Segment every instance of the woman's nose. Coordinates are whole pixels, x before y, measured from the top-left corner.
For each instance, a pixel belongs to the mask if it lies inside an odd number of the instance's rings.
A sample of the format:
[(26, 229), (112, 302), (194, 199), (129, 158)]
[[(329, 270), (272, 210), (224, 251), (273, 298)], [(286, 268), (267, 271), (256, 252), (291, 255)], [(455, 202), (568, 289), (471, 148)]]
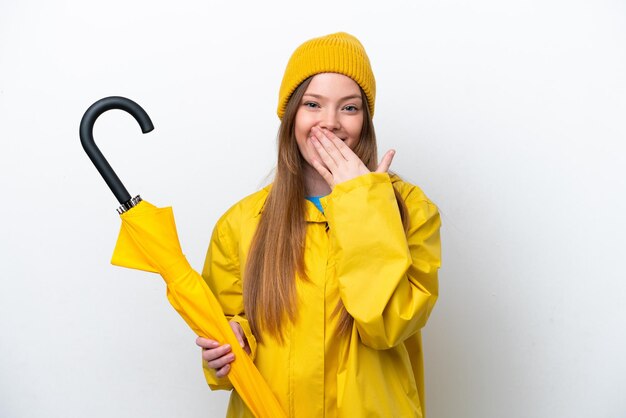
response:
[(326, 110), (323, 114), (319, 124), (321, 128), (325, 128), (331, 131), (334, 131), (339, 129), (341, 125), (340, 124), (339, 118), (337, 114), (334, 110)]

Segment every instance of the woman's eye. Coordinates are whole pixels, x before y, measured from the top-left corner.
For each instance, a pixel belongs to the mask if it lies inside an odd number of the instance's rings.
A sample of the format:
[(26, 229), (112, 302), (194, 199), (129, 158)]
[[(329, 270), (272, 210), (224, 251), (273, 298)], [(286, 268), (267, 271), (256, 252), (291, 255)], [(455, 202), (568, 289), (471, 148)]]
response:
[(316, 108), (320, 106), (317, 103), (313, 102), (306, 102), (303, 104), (305, 107), (312, 108)]
[(348, 105), (344, 107), (344, 111), (345, 110), (349, 112), (354, 112), (358, 111), (358, 108), (356, 106), (352, 105)]

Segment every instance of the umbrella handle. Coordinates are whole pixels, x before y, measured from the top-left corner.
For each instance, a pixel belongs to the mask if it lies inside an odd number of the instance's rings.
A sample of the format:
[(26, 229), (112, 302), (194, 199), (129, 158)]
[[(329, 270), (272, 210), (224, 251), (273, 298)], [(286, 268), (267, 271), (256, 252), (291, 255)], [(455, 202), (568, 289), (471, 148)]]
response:
[(79, 130), (81, 143), (85, 151), (117, 199), (122, 206), (127, 206), (131, 200), (131, 196), (95, 143), (93, 136), (93, 127), (97, 118), (103, 113), (112, 109), (118, 109), (123, 110), (132, 115), (140, 126), (143, 133), (148, 133), (154, 129), (152, 122), (148, 115), (143, 108), (133, 101), (125, 97), (111, 96), (99, 100), (90, 106), (82, 117)]

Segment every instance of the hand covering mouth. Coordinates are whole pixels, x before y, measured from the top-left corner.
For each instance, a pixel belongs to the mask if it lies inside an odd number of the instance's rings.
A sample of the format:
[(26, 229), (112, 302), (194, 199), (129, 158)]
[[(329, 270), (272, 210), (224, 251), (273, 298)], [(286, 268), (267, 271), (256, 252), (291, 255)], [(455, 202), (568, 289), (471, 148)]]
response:
[[(335, 136), (336, 136), (341, 140), (345, 142), (348, 138), (341, 137), (335, 134)], [(313, 138), (315, 136), (312, 134), (311, 133), (308, 137), (309, 140)]]

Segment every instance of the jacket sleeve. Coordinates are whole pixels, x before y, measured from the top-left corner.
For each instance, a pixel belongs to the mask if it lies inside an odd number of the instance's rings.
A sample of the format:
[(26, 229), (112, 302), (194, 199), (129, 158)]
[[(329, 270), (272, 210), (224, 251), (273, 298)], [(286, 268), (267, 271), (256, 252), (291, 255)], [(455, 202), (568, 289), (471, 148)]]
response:
[[(219, 302), (227, 318), (240, 324), (248, 341), (251, 351), (251, 358), (254, 362), (256, 350), (256, 339), (252, 334), (244, 312), (241, 275), (238, 253), (237, 241), (224, 216), (218, 223), (214, 229), (207, 253), (202, 274), (203, 278)], [(234, 388), (227, 377), (218, 378), (215, 374), (215, 370), (208, 367), (203, 360), (203, 370), (207, 383), (213, 390), (220, 389), (230, 390)]]
[(391, 180), (387, 173), (369, 173), (335, 186), (328, 200), (326, 214), (335, 251), (337, 274), (341, 299), (346, 309), (353, 319), (362, 343), (374, 349), (387, 349), (398, 345), (425, 325), (438, 295), (438, 282), (437, 271), (440, 265), (440, 218), (436, 206), (414, 185), (403, 195), (408, 212), (408, 231), (403, 227)]

